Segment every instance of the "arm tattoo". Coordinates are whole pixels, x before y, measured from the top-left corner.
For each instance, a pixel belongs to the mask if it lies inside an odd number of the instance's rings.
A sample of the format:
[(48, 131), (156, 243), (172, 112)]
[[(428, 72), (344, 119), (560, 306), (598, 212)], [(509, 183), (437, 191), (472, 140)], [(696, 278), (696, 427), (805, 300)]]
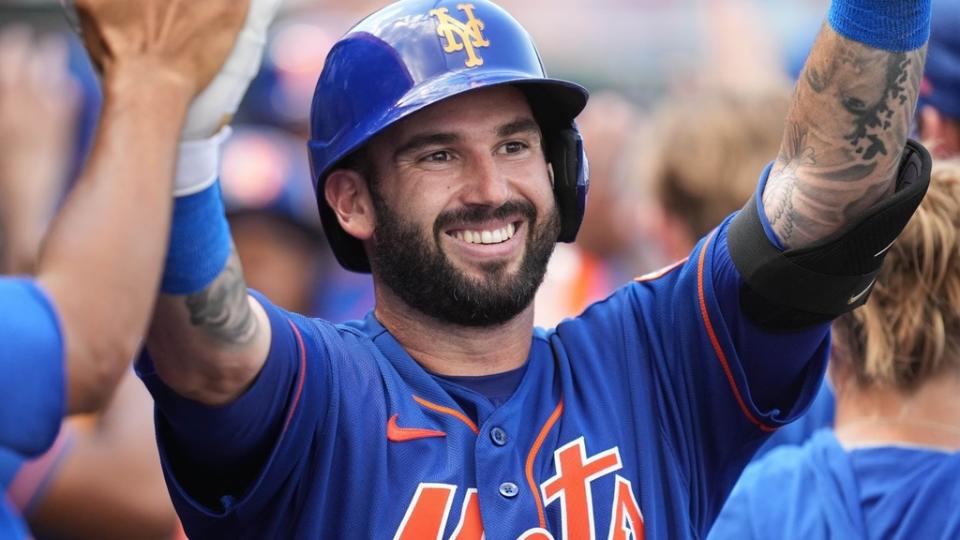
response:
[(247, 298), (247, 291), (240, 262), (234, 247), (223, 271), (205, 290), (186, 296), (185, 302), (190, 314), (191, 324), (202, 329), (213, 338), (226, 343), (236, 345), (244, 345), (253, 341), (259, 331), (256, 318)]
[(782, 243), (788, 248), (809, 245), (841, 228), (861, 216), (866, 209), (893, 192), (897, 168), (909, 131), (923, 69), (925, 49), (902, 53), (879, 50), (840, 36), (826, 27), (818, 39), (797, 87), (780, 152), (762, 196), (767, 216)]

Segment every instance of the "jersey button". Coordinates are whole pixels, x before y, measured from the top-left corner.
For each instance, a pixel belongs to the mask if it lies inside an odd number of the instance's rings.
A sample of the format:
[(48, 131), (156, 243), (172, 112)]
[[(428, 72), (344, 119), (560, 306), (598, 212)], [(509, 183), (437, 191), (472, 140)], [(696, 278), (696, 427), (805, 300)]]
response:
[(512, 498), (516, 497), (519, 493), (519, 488), (515, 483), (511, 482), (503, 482), (499, 487), (499, 491), (502, 496), (506, 498)]
[(499, 427), (495, 427), (491, 429), (490, 434), (493, 443), (497, 446), (504, 446), (507, 442), (507, 436), (506, 431)]

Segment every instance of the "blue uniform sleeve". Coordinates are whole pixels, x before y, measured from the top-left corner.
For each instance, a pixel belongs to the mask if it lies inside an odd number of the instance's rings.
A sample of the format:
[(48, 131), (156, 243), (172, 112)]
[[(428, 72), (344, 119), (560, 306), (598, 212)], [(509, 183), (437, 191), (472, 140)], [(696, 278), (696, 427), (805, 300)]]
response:
[[(758, 539), (771, 532), (758, 530), (758, 525), (754, 518), (756, 509), (751, 507), (750, 496), (756, 491), (757, 473), (755, 465), (750, 465), (746, 470), (726, 501), (716, 520), (712, 526), (707, 537), (710, 540), (734, 539), (741, 540)], [(801, 507), (797, 507), (797, 511), (803, 511)]]
[(5, 496), (0, 501), (0, 538), (7, 540), (13, 540), (26, 539), (30, 538), (25, 524)]
[[(712, 319), (719, 317), (743, 372), (744, 390), (759, 410), (786, 414), (796, 412), (795, 406), (804, 391), (810, 397), (815, 394), (819, 384), (813, 389), (805, 386), (814, 380), (806, 376), (811, 364), (817, 381), (821, 380), (826, 363), (810, 361), (824, 356), (829, 334), (829, 324), (815, 325), (803, 330), (773, 332), (762, 329), (746, 318), (740, 308), (740, 290), (743, 285), (739, 274), (729, 254), (726, 242), (726, 227), (717, 232), (714, 250), (707, 255), (713, 257), (713, 294), (715, 303), (708, 300), (705, 286), (700, 308), (705, 329), (716, 334)], [(802, 404), (805, 411), (810, 400), (805, 399)], [(715, 352), (720, 355), (723, 348), (715, 346)], [(713, 305), (718, 308), (717, 313), (711, 314)], [(799, 414), (791, 414), (791, 421)], [(708, 250), (709, 244), (702, 248)]]
[(754, 326), (739, 308), (739, 293), (742, 281), (730, 257), (725, 241), (730, 217), (695, 247), (689, 259), (666, 271), (639, 279), (586, 313), (577, 341), (597, 343), (586, 355), (617, 363), (621, 381), (601, 383), (597, 386), (624, 385), (638, 423), (636, 430), (644, 440), (654, 440), (665, 457), (652, 466), (661, 468), (690, 498), (684, 501), (696, 529), (705, 533), (750, 457), (768, 436), (797, 418), (808, 407), (821, 383), (829, 347), (829, 325), (820, 325), (796, 332), (772, 333)]
[(717, 230), (700, 242), (687, 263), (670, 277), (658, 281), (655, 305), (670, 312), (674, 328), (661, 328), (667, 361), (655, 364), (664, 376), (658, 379), (667, 436), (678, 457), (682, 472), (694, 493), (694, 511), (702, 527), (708, 527), (730, 489), (753, 453), (768, 436), (794, 420), (808, 408), (820, 385), (829, 351), (829, 324), (824, 324), (793, 332), (768, 332), (752, 324), (740, 310), (739, 293), (742, 282), (728, 252), (726, 240), (729, 217)]
[(47, 449), (56, 438), (65, 410), (66, 382), (64, 360), (64, 345), (58, 318), (53, 304), (34, 280), (19, 278), (0, 278), (0, 393), (5, 403), (0, 409), (0, 446), (27, 456), (38, 455)]
[(242, 506), (244, 513), (256, 513), (252, 506), (270, 501), (289, 479), (322, 423), (330, 394), (321, 390), (328, 378), (327, 350), (316, 326), (323, 323), (289, 313), (273, 305), (261, 295), (252, 293), (267, 311), (273, 337), (267, 360), (249, 389), (230, 404), (218, 407), (204, 405), (180, 396), (164, 384), (155, 373), (149, 354), (145, 351), (137, 361), (137, 371), (156, 401), (157, 436), (164, 473), (176, 508), (188, 533), (203, 536), (207, 527), (232, 515)]
[(825, 379), (811, 405), (801, 417), (791, 424), (780, 429), (768, 439), (752, 458), (754, 462), (781, 445), (801, 445), (820, 429), (832, 427), (835, 414), (835, 398), (828, 382)]

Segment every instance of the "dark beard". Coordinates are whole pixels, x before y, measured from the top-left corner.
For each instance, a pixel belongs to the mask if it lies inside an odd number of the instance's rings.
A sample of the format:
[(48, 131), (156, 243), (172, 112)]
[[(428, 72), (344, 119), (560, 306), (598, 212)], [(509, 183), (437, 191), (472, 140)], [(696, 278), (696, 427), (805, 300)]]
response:
[[(414, 225), (405, 221), (386, 204), (376, 191), (372, 189), (374, 206), (378, 217), (370, 260), (373, 272), (409, 306), (437, 320), (467, 327), (488, 327), (505, 323), (528, 307), (542, 281), (560, 231), (559, 215), (555, 207), (541, 224), (537, 219), (536, 210), (530, 202), (510, 202), (498, 208), (472, 207), (441, 214), (434, 223), (432, 241)], [(454, 267), (440, 247), (441, 231), (449, 226), (476, 223), (488, 219), (501, 219), (519, 214), (525, 216), (528, 229), (525, 252), (518, 271), (513, 275), (506, 275), (506, 262), (495, 262), (483, 266), (486, 276), (477, 280)]]

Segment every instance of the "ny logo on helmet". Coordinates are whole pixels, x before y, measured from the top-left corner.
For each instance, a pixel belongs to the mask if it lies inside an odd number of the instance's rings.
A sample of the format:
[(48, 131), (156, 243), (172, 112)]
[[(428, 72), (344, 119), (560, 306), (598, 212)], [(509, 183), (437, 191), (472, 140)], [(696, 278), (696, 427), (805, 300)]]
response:
[(474, 4), (458, 4), (456, 8), (467, 16), (467, 21), (463, 22), (448, 13), (447, 7), (430, 10), (429, 14), (437, 18), (437, 34), (445, 39), (444, 52), (449, 53), (465, 50), (467, 55), (466, 67), (475, 67), (483, 64), (483, 59), (477, 55), (475, 48), (487, 47), (491, 44), (483, 35), (484, 24), (482, 20), (476, 18), (473, 12)]

